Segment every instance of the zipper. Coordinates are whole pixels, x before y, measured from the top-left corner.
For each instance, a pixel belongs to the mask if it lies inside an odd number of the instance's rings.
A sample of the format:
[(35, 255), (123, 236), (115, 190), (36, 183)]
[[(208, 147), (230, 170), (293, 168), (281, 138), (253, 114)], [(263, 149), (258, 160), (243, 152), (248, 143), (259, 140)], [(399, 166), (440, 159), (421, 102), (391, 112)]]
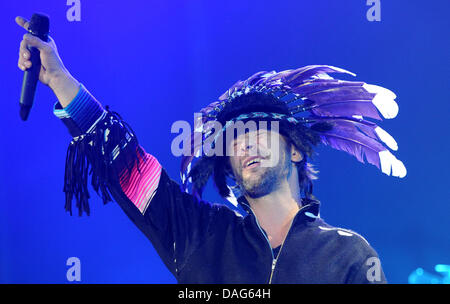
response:
[(282, 248), (280, 248), (280, 252), (278, 253), (277, 258), (274, 257), (273, 250), (269, 240), (264, 232), (260, 226), (260, 225), (256, 216), (251, 208), (250, 208), (254, 217), (258, 227), (260, 231), (266, 240), (270, 250), (272, 258), (272, 263), (271, 270), (268, 283), (271, 284), (272, 277), (274, 272), (278, 256), (281, 251)]
[(250, 211), (251, 209), (251, 213), (254, 218), (258, 228), (265, 239), (270, 250), (272, 258), (272, 262), (271, 271), (269, 281), (271, 277), (274, 269), (275, 268), (276, 260), (274, 256), (272, 248), (269, 240), (261, 227), (257, 218), (252, 208), (247, 204), (241, 202), (241, 203), (249, 208)]
[(300, 208), (294, 217), (291, 222), (287, 233), (282, 243), (279, 251), (276, 258), (273, 259), (272, 264), (272, 268), (269, 280), (269, 282), (267, 283), (271, 284), (273, 275), (275, 268), (276, 264), (281, 253), (285, 242), (290, 232), (294, 221), (299, 211), (300, 213), (301, 208)]
[(261, 227), (257, 218), (252, 209), (249, 207), (252, 212), (252, 214), (254, 217), (257, 225), (261, 233), (264, 237), (266, 240), (271, 252), (272, 259), (273, 261), (276, 260), (273, 254), (273, 251), (269, 240)]
[[(272, 279), (273, 275), (276, 265), (278, 257), (278, 256), (277, 254), (277, 258), (274, 259), (273, 258), (271, 271), (268, 284), (271, 284)], [(281, 247), (280, 250), (281, 252)]]
[(269, 240), (261, 227), (257, 218), (252, 208), (248, 205), (244, 203), (252, 212), (253, 217), (254, 216), (256, 223), (260, 231), (266, 240), (270, 250), (272, 258), (271, 272), (270, 273), (268, 284), (272, 284), (272, 279), (277, 262), (283, 248), (285, 242), (291, 230), (293, 223), (297, 216), (303, 208), (307, 206), (303, 206), (299, 209), (294, 217), (291, 222), (287, 233), (285, 238), (282, 243), (279, 251), (276, 258), (275, 257), (273, 253), (273, 250)]

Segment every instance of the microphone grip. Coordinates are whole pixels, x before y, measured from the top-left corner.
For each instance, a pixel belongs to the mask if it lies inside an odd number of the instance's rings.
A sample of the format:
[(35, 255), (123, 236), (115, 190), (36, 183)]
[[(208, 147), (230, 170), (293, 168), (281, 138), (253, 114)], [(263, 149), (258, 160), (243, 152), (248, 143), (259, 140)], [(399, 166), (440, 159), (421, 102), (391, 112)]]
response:
[(37, 83), (39, 79), (39, 75), (41, 67), (40, 54), (39, 50), (34, 47), (29, 48), (31, 54), (30, 59), (32, 66), (24, 72), (21, 95), (20, 98), (20, 116), (23, 121), (26, 121), (32, 107), (36, 88)]

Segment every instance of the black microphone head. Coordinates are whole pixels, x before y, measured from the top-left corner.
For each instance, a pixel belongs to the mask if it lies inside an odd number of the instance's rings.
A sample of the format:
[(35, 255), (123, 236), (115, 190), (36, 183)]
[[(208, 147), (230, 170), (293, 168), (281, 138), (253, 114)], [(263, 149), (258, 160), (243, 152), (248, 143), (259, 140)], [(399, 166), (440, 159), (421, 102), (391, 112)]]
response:
[(26, 121), (28, 118), (31, 108), (31, 106), (27, 106), (27, 105), (20, 104), (20, 118), (24, 121)]
[(47, 15), (39, 13), (34, 13), (32, 16), (30, 21), (28, 30), (34, 35), (40, 37), (47, 37), (49, 32), (49, 18)]

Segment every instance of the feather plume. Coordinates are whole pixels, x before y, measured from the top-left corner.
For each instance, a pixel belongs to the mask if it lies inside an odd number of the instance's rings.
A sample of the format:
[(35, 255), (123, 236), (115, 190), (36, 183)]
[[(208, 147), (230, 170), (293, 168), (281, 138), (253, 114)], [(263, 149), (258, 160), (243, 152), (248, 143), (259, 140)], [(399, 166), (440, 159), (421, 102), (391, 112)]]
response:
[(346, 129), (357, 130), (352, 128), (353, 127), (357, 128), (365, 134), (373, 139), (381, 141), (383, 143), (391, 149), (395, 151), (399, 149), (396, 141), (390, 134), (380, 127), (374, 123), (363, 119), (355, 114), (355, 117), (316, 117), (312, 116), (308, 118), (309, 121), (334, 123), (335, 124), (334, 128), (342, 128)]
[(392, 169), (392, 175), (403, 178), (406, 174), (406, 168), (400, 160), (396, 159), (394, 155), (385, 148), (377, 139), (380, 140), (391, 148), (398, 148), (396, 143), (392, 136), (375, 124), (363, 120), (357, 121), (350, 118), (318, 118), (322, 121), (333, 122), (334, 126), (332, 130), (324, 132), (317, 132), (321, 137), (323, 143), (332, 147), (338, 150), (344, 151), (356, 157), (360, 162), (364, 163), (364, 157), (367, 162), (374, 165), (387, 175), (391, 175), (391, 167)]

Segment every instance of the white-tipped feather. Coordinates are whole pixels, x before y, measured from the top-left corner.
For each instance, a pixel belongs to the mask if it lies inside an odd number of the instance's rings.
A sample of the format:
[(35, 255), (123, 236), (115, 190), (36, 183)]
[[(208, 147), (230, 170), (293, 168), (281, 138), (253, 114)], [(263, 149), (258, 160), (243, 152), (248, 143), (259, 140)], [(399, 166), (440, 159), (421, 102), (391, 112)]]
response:
[(395, 101), (396, 95), (391, 91), (385, 88), (376, 85), (364, 84), (363, 88), (370, 93), (376, 94), (372, 101), (372, 102), (377, 108), (383, 116), (384, 118), (389, 119), (396, 117), (398, 113), (399, 109), (398, 105)]
[(368, 91), (371, 93), (374, 93), (384, 95), (389, 98), (394, 99), (397, 97), (395, 93), (388, 89), (377, 85), (365, 84), (362, 86)]
[(402, 162), (395, 157), (392, 153), (387, 150), (386, 150), (379, 152), (381, 167), (382, 172), (388, 175), (390, 175), (401, 178), (405, 177), (407, 172), (406, 168)]
[(398, 145), (394, 138), (387, 132), (383, 129), (381, 127), (377, 126), (374, 131), (375, 131), (380, 140), (386, 144), (389, 148), (395, 151), (398, 150)]

